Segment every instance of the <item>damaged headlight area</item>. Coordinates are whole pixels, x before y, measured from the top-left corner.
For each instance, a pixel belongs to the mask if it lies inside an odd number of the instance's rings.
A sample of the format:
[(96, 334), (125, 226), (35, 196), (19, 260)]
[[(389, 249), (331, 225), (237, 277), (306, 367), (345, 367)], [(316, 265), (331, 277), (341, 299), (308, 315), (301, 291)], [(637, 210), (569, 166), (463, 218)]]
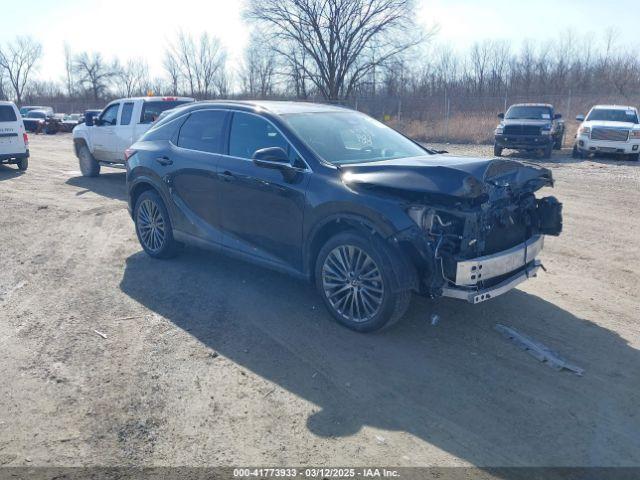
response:
[[(516, 197), (506, 197), (498, 201), (487, 201), (482, 204), (463, 208), (459, 205), (438, 207), (418, 205), (411, 205), (405, 210), (421, 231), (420, 249), (425, 260), (425, 266), (422, 277), (423, 292), (430, 296), (439, 296), (443, 290), (454, 287), (481, 289), (501, 280), (504, 276), (516, 273), (521, 269), (526, 270), (533, 260), (528, 257), (534, 250), (527, 251), (529, 245), (541, 248), (542, 242), (537, 240), (544, 235), (559, 235), (562, 229), (562, 204), (554, 197), (537, 198), (529, 191)], [(496, 267), (496, 260), (485, 265), (485, 273), (489, 268), (494, 274), (481, 274), (484, 259), (505, 254), (510, 252), (503, 265)], [(468, 274), (461, 280), (461, 265), (468, 264), (480, 270), (476, 273)], [(469, 285), (469, 279), (473, 280), (473, 285)]]

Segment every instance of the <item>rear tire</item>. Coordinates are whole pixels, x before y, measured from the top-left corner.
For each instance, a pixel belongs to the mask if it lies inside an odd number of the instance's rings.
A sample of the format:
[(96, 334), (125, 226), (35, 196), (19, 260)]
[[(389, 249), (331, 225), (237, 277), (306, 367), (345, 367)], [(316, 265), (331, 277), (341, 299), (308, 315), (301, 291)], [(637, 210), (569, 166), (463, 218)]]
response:
[(163, 201), (157, 192), (152, 190), (147, 190), (140, 195), (136, 202), (133, 218), (135, 223), (136, 231), (139, 241), (145, 252), (150, 256), (154, 258), (164, 259), (173, 257), (178, 253), (180, 245), (174, 238), (170, 217)]
[(21, 158), (16, 164), (19, 170), (22, 171), (26, 171), (28, 168), (28, 158)]
[(499, 157), (501, 157), (502, 156), (503, 148), (499, 146), (494, 144), (494, 156)]
[(79, 165), (82, 175), (86, 177), (94, 177), (99, 175), (100, 171), (100, 165), (95, 159), (89, 150), (87, 146), (83, 143), (78, 147), (78, 151)]
[(337, 321), (351, 330), (366, 333), (389, 327), (395, 323), (404, 315), (410, 303), (411, 291), (407, 290), (394, 292), (392, 278), (393, 273), (389, 264), (393, 255), (387, 251), (388, 247), (378, 238), (364, 235), (354, 231), (337, 234), (326, 242), (320, 251), (316, 260), (315, 273), (316, 286), (328, 310)]

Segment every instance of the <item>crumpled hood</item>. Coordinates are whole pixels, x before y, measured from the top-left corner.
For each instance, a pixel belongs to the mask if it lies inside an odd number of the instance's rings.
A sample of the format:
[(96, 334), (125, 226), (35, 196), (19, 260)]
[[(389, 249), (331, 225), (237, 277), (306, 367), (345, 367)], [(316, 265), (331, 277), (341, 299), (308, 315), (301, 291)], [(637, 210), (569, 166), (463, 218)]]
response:
[(357, 164), (342, 165), (342, 181), (351, 186), (364, 185), (399, 190), (472, 199), (488, 193), (492, 186), (510, 187), (516, 189), (523, 186), (533, 180), (538, 180), (534, 190), (553, 183), (551, 171), (539, 166), (503, 159), (487, 159), (467, 157), (460, 157), (438, 154)]

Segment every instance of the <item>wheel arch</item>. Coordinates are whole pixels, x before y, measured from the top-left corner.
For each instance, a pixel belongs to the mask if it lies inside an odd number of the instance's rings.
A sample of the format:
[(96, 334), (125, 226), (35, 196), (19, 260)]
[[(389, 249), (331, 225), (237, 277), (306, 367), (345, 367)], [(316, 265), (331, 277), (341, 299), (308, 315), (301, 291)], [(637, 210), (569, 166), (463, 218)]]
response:
[(316, 262), (319, 253), (325, 243), (335, 235), (348, 231), (355, 231), (363, 235), (374, 237), (374, 241), (384, 244), (389, 252), (388, 265), (393, 273), (396, 290), (418, 290), (418, 279), (416, 270), (403, 250), (395, 242), (388, 240), (394, 232), (387, 232), (381, 227), (365, 217), (352, 214), (337, 214), (325, 219), (314, 228), (308, 237), (304, 259), (306, 272), (313, 282)]

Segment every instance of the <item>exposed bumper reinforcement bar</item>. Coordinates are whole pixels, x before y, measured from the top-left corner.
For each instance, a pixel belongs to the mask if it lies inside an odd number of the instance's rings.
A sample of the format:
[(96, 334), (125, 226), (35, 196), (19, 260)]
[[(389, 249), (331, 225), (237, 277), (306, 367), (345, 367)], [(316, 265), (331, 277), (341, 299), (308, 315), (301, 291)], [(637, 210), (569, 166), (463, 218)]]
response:
[(506, 279), (498, 284), (488, 288), (480, 290), (476, 288), (462, 287), (447, 287), (443, 288), (443, 296), (446, 297), (461, 299), (473, 304), (480, 303), (503, 294), (514, 288), (519, 284), (525, 281), (529, 278), (536, 277), (538, 269), (542, 266), (541, 261), (534, 260), (530, 267)]
[(544, 235), (537, 235), (530, 238), (525, 242), (515, 246), (507, 250), (490, 255), (462, 261), (457, 263), (455, 284), (459, 286), (474, 286), (480, 281), (487, 280), (515, 271), (528, 264), (536, 258), (543, 248), (544, 240)]

